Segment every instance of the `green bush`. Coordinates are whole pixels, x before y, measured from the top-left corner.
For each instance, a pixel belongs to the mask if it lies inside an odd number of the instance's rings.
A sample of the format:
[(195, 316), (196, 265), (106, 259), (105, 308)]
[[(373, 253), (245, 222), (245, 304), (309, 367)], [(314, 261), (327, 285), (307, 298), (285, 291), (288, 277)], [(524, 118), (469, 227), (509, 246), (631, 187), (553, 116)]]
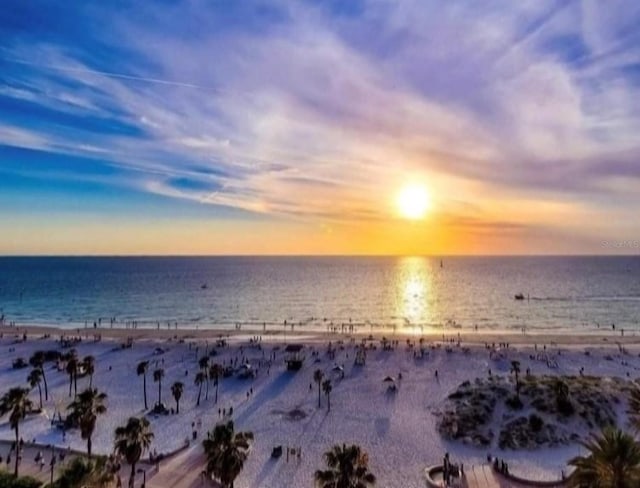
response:
[(33, 478), (28, 476), (16, 478), (12, 474), (5, 472), (0, 472), (0, 488), (39, 488), (43, 485), (41, 482)]
[(541, 417), (535, 414), (531, 414), (529, 417), (529, 423), (530, 429), (534, 432), (539, 432), (542, 428), (544, 424), (544, 423)]
[(513, 410), (519, 410), (523, 408), (523, 404), (521, 400), (518, 396), (510, 396), (505, 402), (506, 405)]

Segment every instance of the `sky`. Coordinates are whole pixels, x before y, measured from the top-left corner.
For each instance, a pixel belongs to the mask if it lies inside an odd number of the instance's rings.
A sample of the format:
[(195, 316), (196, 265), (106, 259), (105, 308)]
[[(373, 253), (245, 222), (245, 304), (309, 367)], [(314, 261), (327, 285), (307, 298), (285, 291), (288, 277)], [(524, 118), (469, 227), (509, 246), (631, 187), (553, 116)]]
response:
[[(517, 1), (391, 0), (219, 0), (78, 2), (5, 0), (0, 14), (0, 254), (435, 254), (632, 254), (640, 251), (640, 1), (634, 0), (523, 0)], [(405, 185), (418, 183), (428, 190), (431, 210), (419, 220), (402, 219), (394, 202)]]

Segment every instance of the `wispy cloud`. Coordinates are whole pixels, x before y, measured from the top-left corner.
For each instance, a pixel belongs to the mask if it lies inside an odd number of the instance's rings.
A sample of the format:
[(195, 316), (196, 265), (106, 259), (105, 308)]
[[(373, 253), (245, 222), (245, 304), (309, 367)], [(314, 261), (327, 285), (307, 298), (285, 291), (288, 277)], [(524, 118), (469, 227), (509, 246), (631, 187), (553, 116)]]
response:
[[(551, 202), (571, 197), (586, 208), (595, 195), (620, 200), (620, 205), (639, 204), (638, 197), (619, 188), (638, 184), (640, 148), (640, 37), (635, 27), (640, 19), (640, 9), (631, 2), (531, 1), (474, 5), (439, 1), (358, 1), (359, 8), (343, 12), (332, 2), (242, 2), (230, 8), (195, 0), (175, 4), (136, 4), (126, 17), (106, 6), (69, 10), (65, 13), (95, 27), (85, 32), (39, 36), (35, 24), (33, 32), (11, 32), (1, 52), (0, 106), (6, 116), (0, 131), (0, 144), (103, 159), (127, 171), (126, 183), (150, 193), (270, 215), (323, 221), (378, 220), (391, 217), (386, 204), (381, 203), (402, 180), (417, 174), (433, 181), (442, 212), (456, 212), (453, 198), (481, 203), (497, 192), (520, 191), (528, 197)], [(460, 189), (460, 195), (437, 187), (441, 179)], [(519, 227), (522, 223), (497, 221), (490, 225)], [(25, 105), (33, 116), (19, 116)], [(119, 53), (118, 57), (101, 55), (106, 51)]]

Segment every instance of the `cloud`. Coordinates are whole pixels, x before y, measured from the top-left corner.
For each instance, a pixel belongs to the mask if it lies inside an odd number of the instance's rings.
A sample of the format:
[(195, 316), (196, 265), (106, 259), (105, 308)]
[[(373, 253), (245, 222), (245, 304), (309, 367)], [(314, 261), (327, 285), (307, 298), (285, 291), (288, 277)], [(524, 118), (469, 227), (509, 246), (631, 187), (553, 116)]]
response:
[[(261, 2), (243, 2), (224, 12), (206, 2), (194, 0), (177, 5), (136, 5), (126, 18), (104, 6), (68, 12), (91, 20), (96, 29), (78, 34), (87, 47), (83, 50), (76, 39), (16, 35), (8, 40), (0, 62), (5, 69), (0, 96), (16, 105), (0, 132), (4, 144), (105, 159), (137, 175), (132, 181), (141, 191), (269, 215), (316, 220), (389, 219), (385, 197), (406, 175), (423, 174), (434, 180), (445, 178), (461, 187), (471, 182), (489, 193), (519, 191), (546, 201), (572, 197), (587, 204), (594, 194), (616, 196), (611, 183), (619, 178), (639, 178), (640, 84), (623, 69), (640, 60), (637, 26), (640, 10), (622, 2), (604, 9), (598, 2), (533, 1), (466, 5), (435, 1), (362, 1), (358, 8), (344, 12), (326, 4), (278, 1), (266, 8)], [(51, 110), (39, 121), (23, 119), (14, 114), (26, 103)], [(103, 56), (104, 46), (122, 56)], [(443, 211), (455, 206), (442, 196)], [(625, 192), (624, 204), (634, 197)]]

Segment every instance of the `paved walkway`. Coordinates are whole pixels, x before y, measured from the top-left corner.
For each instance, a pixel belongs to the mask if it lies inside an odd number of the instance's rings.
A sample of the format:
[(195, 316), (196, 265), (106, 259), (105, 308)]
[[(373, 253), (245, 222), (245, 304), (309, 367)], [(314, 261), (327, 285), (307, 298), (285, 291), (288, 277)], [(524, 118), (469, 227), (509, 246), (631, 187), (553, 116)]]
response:
[(200, 443), (195, 443), (190, 447), (168, 460), (160, 463), (159, 471), (155, 474), (155, 468), (152, 476), (147, 478), (147, 488), (191, 488), (215, 486), (211, 483), (204, 480), (201, 474), (206, 462), (203, 452), (202, 447)]
[(487, 465), (482, 465), (478, 466), (473, 466), (469, 471), (465, 470), (465, 474), (468, 488), (505, 488), (508, 486), (501, 482), (495, 475), (491, 467)]

